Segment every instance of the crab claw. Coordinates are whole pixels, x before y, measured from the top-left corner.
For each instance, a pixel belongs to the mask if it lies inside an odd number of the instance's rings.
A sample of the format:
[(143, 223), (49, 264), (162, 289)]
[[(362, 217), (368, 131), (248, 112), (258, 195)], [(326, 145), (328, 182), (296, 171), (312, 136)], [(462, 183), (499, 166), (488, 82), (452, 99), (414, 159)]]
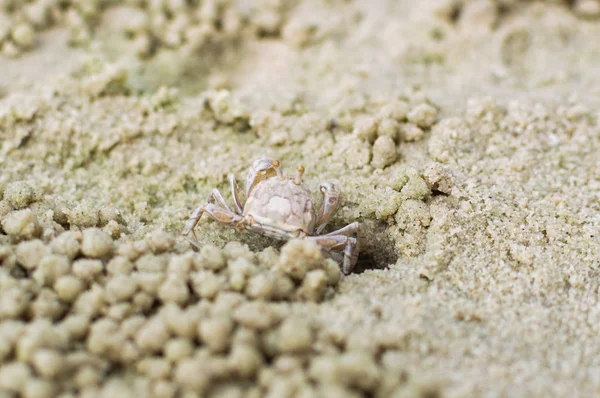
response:
[(253, 165), (249, 168), (247, 178), (246, 177), (245, 189), (246, 197), (248, 197), (250, 192), (254, 187), (257, 184), (261, 181), (265, 180), (274, 176), (282, 177), (282, 173), (280, 169), (280, 163), (278, 160), (274, 160), (266, 158), (262, 158), (254, 161)]
[(329, 182), (320, 185), (320, 190), (323, 196), (323, 206), (318, 218), (317, 223), (318, 227), (316, 231), (317, 234), (320, 234), (331, 219), (338, 209), (340, 205), (340, 193), (333, 183)]

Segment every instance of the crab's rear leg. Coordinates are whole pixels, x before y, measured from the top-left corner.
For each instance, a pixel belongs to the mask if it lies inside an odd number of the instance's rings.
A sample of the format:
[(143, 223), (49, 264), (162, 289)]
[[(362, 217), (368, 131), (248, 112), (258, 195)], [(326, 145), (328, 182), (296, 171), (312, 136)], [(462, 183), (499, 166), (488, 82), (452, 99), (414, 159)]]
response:
[(193, 233), (194, 228), (201, 217), (204, 211), (204, 207), (208, 204), (214, 203), (216, 201), (220, 203), (225, 209), (230, 210), (230, 209), (219, 190), (215, 188), (211, 192), (208, 197), (206, 202), (195, 209), (190, 217), (186, 223), (184, 228), (183, 235), (186, 236), (191, 232)]
[(306, 237), (306, 239), (313, 241), (329, 252), (343, 252), (343, 258), (340, 262), (342, 267), (342, 272), (346, 275), (350, 273), (357, 262), (360, 249), (359, 242), (357, 238), (341, 235), (325, 235), (321, 236), (314, 236)]
[[(214, 189), (209, 196), (207, 201), (195, 209), (186, 223), (182, 234), (194, 248), (200, 249), (200, 245), (195, 234), (194, 229), (200, 219), (205, 212), (212, 218), (215, 220), (229, 225), (242, 222), (243, 221), (243, 217), (231, 211), (231, 210), (218, 190)], [(193, 239), (188, 236), (191, 232), (193, 236)], [(215, 199), (220, 205), (214, 204)]]
[(325, 236), (340, 235), (348, 236), (352, 234), (358, 234), (360, 231), (360, 223), (356, 222), (354, 222), (344, 227), (326, 234), (321, 235), (321, 236)]
[[(191, 245), (197, 249), (201, 249), (201, 246), (197, 239), (193, 230), (197, 224), (201, 216), (205, 213), (215, 220), (222, 224), (233, 225), (244, 223), (244, 218), (228, 209), (224, 209), (224, 208), (212, 203), (205, 203), (194, 210), (192, 215), (186, 224), (184, 229), (183, 234)], [(193, 239), (189, 237), (190, 232), (194, 235)]]

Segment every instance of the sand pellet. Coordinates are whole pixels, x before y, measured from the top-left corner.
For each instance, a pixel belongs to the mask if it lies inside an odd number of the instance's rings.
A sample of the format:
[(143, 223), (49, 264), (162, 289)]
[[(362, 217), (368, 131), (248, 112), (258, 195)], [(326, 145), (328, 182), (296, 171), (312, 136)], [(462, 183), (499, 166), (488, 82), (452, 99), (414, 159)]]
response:
[(300, 298), (305, 299), (311, 301), (319, 301), (323, 298), (328, 283), (327, 278), (327, 274), (322, 270), (314, 270), (307, 273), (303, 281), (301, 286), (298, 290), (297, 293)]
[(371, 164), (376, 168), (382, 169), (391, 164), (396, 160), (397, 155), (395, 143), (392, 137), (388, 136), (379, 136), (375, 141), (373, 147), (373, 158)]
[(4, 200), (15, 209), (19, 210), (26, 207), (35, 201), (38, 197), (33, 187), (28, 183), (24, 181), (8, 183), (4, 189)]
[(172, 236), (168, 233), (164, 231), (155, 231), (149, 235), (147, 239), (149, 248), (155, 253), (160, 253), (165, 252), (169, 250), (174, 246), (175, 242)]
[(279, 316), (271, 310), (269, 306), (261, 302), (254, 302), (252, 303), (245, 303), (241, 305), (234, 311), (233, 316), (234, 320), (244, 326), (252, 329), (263, 330), (268, 328), (277, 322)]
[(83, 235), (81, 247), (83, 255), (93, 258), (102, 258), (112, 254), (114, 247), (112, 240), (108, 234), (96, 228), (90, 228), (83, 231)]
[(18, 237), (24, 239), (29, 239), (41, 236), (42, 230), (37, 217), (30, 209), (24, 209), (26, 210), (13, 211), (4, 216), (1, 222), (2, 228), (6, 234)]
[(66, 231), (59, 235), (51, 241), (50, 246), (53, 252), (57, 254), (62, 254), (66, 256), (70, 259), (74, 258), (79, 254), (81, 247), (80, 240), (78, 239), (79, 235), (72, 231)]
[(103, 263), (99, 260), (84, 259), (80, 259), (73, 262), (72, 268), (73, 274), (79, 278), (83, 281), (88, 282), (92, 281), (103, 272), (104, 268)]
[(408, 121), (415, 124), (420, 127), (423, 128), (431, 127), (436, 119), (437, 115), (437, 111), (434, 107), (429, 104), (424, 103), (416, 106), (408, 112), (407, 117)]
[(214, 352), (221, 352), (229, 347), (231, 340), (231, 335), (234, 325), (231, 319), (227, 317), (217, 317), (201, 321), (198, 328), (198, 334), (200, 339)]
[(85, 284), (80, 278), (70, 275), (65, 275), (58, 278), (54, 283), (54, 288), (58, 295), (60, 299), (66, 302), (72, 302), (83, 292), (85, 288)]
[(150, 353), (160, 351), (169, 338), (169, 333), (163, 320), (155, 317), (150, 320), (143, 326), (139, 329), (135, 337), (136, 344), (143, 350)]
[(375, 141), (377, 134), (377, 123), (375, 119), (370, 117), (366, 117), (357, 121), (354, 126), (353, 135), (362, 140), (372, 143)]
[(278, 330), (278, 350), (283, 353), (293, 354), (294, 353), (302, 353), (311, 349), (313, 340), (313, 336), (311, 328), (308, 322), (300, 318), (292, 318), (290, 317), (283, 321)]
[(16, 250), (17, 260), (21, 266), (27, 269), (31, 270), (37, 268), (41, 262), (44, 257), (50, 254), (50, 249), (40, 240), (30, 240), (32, 241), (23, 242), (18, 245)]

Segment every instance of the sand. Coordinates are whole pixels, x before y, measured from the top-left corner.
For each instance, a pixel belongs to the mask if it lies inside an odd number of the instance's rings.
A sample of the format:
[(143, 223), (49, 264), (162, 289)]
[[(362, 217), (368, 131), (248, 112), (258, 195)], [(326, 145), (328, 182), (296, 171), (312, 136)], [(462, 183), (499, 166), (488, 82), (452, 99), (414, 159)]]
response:
[[(551, 397), (600, 395), (599, 285), (600, 261), (600, 56), (600, 5), (596, 0), (560, 1), (265, 1), (159, 1), (21, 2), (0, 0), (0, 397), (208, 396), (213, 397)], [(191, 212), (217, 187), (231, 204), (226, 174), (234, 173), (241, 185), (252, 161), (262, 156), (279, 159), (286, 175), (293, 176), (300, 163), (307, 169), (303, 180), (319, 203), (319, 183), (332, 180), (343, 190), (343, 203), (328, 230), (360, 221), (363, 247), (355, 272), (346, 276), (312, 244), (294, 241), (284, 245), (268, 238), (230, 229), (203, 218), (195, 231), (204, 248), (196, 253), (180, 234)]]

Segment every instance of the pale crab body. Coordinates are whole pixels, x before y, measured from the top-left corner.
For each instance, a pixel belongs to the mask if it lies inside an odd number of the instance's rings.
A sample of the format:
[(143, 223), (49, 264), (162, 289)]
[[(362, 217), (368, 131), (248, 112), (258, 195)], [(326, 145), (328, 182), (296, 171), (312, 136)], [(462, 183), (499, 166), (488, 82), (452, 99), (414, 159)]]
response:
[(253, 189), (244, 206), (243, 215), (251, 217), (256, 224), (248, 225), (249, 229), (277, 239), (285, 240), (303, 235), (313, 235), (317, 218), (314, 209), (313, 201), (309, 190), (302, 184), (298, 185), (291, 179), (282, 179), (275, 177), (261, 182)]
[(194, 239), (189, 238), (200, 218), (205, 212), (216, 221), (280, 240), (286, 240), (298, 238), (311, 240), (320, 245), (325, 253), (342, 265), (342, 271), (346, 274), (350, 272), (356, 263), (360, 249), (358, 235), (361, 226), (356, 222), (328, 234), (320, 234), (338, 209), (340, 204), (340, 194), (333, 183), (320, 184), (320, 190), (323, 196), (323, 203), (318, 213), (316, 212), (311, 193), (301, 182), (304, 169), (301, 165), (295, 178), (284, 178), (278, 161), (269, 159), (258, 159), (249, 170), (245, 185), (246, 201), (242, 204), (239, 198), (237, 186), (233, 175), (228, 175), (235, 207), (232, 211), (218, 190), (214, 189), (206, 202), (195, 209), (185, 226), (183, 234), (194, 247), (200, 248), (200, 244)]

